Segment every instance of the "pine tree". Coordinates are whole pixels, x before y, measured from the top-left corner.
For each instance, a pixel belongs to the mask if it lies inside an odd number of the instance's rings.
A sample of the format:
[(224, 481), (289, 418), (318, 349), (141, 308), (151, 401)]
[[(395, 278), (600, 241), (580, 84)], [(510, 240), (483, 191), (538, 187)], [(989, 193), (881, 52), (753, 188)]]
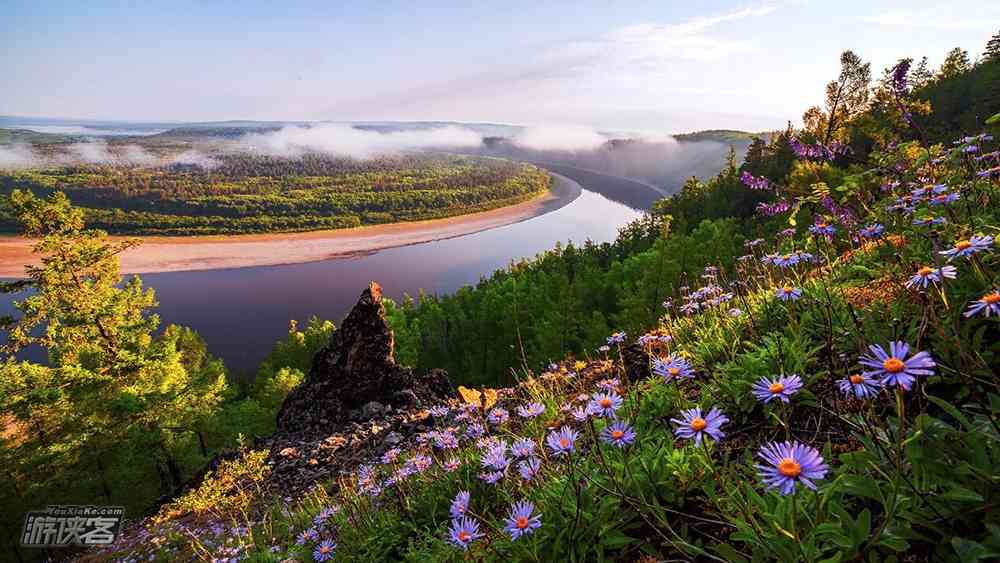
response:
[(983, 62), (993, 62), (1000, 61), (1000, 32), (998, 32), (987, 43), (983, 56)]
[(923, 87), (930, 83), (933, 79), (933, 74), (929, 68), (928, 58), (925, 55), (916, 66), (910, 71), (911, 83), (913, 88), (918, 89)]
[[(121, 284), (118, 255), (139, 241), (111, 242), (103, 231), (84, 229), (83, 214), (59, 192), (44, 200), (16, 189), (9, 198), (10, 211), (24, 227), (24, 235), (39, 239), (33, 250), (42, 256), (41, 265), (26, 267), (27, 280), (3, 285), (4, 292), (33, 291), (14, 305), (20, 316), (3, 319), (9, 337), (0, 350), (5, 356), (0, 364), (0, 411), (7, 415), (5, 422), (18, 438), (3, 446), (15, 464), (7, 469), (26, 496), (56, 487), (58, 498), (81, 497), (102, 497), (108, 501), (135, 501), (136, 492), (108, 477), (109, 473), (151, 471), (142, 480), (155, 482), (160, 475), (160, 492), (170, 493), (180, 486), (183, 473), (176, 446), (200, 436), (199, 424), (216, 410), (226, 389), (224, 370), (206, 359), (201, 340), (175, 328), (157, 337), (158, 316), (147, 313), (156, 303), (152, 289), (145, 289), (137, 276)], [(28, 345), (39, 345), (49, 353), (47, 366), (16, 359), (15, 354)], [(115, 460), (127, 460), (125, 468), (112, 466)]]
[(969, 58), (968, 52), (960, 48), (956, 47), (948, 53), (938, 73), (938, 79), (945, 79), (954, 77), (967, 72), (971, 69), (971, 64)]

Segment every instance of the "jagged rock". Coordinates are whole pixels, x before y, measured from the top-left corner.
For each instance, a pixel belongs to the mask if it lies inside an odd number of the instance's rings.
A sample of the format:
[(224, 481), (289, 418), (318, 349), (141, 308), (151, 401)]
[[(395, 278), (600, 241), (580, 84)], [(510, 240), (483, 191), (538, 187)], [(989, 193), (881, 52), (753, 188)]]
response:
[[(277, 434), (330, 432), (330, 425), (347, 421), (352, 411), (359, 410), (362, 419), (367, 418), (364, 407), (372, 403), (407, 408), (442, 400), (455, 394), (444, 370), (433, 370), (427, 373), (417, 373), (413, 369), (396, 364), (393, 353), (394, 336), (386, 321), (381, 288), (373, 281), (332, 337), (331, 342), (318, 352), (304, 382), (289, 394), (278, 413)], [(369, 414), (376, 415), (369, 407)]]
[(366, 403), (359, 409), (351, 411), (350, 415), (350, 419), (364, 421), (373, 419), (391, 411), (391, 407), (388, 407), (376, 401), (371, 401)]

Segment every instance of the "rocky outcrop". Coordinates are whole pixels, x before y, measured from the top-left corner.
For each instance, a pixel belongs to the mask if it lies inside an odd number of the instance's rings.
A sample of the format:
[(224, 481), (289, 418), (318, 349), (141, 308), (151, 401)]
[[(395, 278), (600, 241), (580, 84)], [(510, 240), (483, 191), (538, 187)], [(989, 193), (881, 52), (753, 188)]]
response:
[(289, 394), (278, 413), (277, 434), (329, 435), (333, 425), (385, 414), (393, 410), (406, 409), (440, 401), (455, 394), (445, 372), (437, 369), (424, 373), (397, 364), (394, 358), (394, 335), (386, 321), (381, 288), (373, 281), (333, 336), (330, 343), (318, 352), (304, 382)]

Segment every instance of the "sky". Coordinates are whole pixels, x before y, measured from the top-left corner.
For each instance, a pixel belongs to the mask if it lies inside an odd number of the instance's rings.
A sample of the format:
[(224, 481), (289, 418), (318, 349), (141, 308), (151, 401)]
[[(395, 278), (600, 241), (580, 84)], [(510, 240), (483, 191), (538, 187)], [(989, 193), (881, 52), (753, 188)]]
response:
[(799, 120), (804, 109), (821, 101), (825, 83), (837, 74), (839, 52), (850, 48), (872, 63), (876, 75), (901, 57), (928, 57), (935, 67), (951, 47), (963, 47), (975, 59), (1000, 27), (1000, 2), (979, 0), (891, 1), (855, 0), (669, 1), (591, 1), (419, 2), (193, 1), (147, 2), (6, 0), (0, 4), (0, 77), (0, 115), (144, 121), (295, 120), (439, 120), (537, 125), (572, 124), (608, 131), (681, 132), (712, 128), (771, 130)]

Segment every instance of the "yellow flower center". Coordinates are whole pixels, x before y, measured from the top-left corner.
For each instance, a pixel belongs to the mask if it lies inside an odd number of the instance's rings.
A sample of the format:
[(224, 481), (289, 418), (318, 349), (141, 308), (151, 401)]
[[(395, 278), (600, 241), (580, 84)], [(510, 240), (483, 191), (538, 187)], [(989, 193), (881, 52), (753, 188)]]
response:
[(799, 463), (790, 458), (783, 458), (779, 463), (777, 467), (778, 470), (781, 475), (792, 478), (798, 477), (801, 473), (801, 467)]
[(516, 519), (515, 524), (518, 529), (524, 529), (528, 527), (529, 520), (525, 516), (520, 516)]
[(560, 438), (559, 443), (561, 447), (565, 448), (569, 446), (569, 441), (565, 438)]
[(955, 249), (960, 250), (964, 250), (969, 248), (973, 245), (972, 244), (969, 240), (964, 240), (957, 242), (955, 245)]
[(781, 393), (784, 389), (784, 385), (780, 382), (774, 382), (769, 387), (769, 391), (773, 394), (777, 394)]
[(333, 551), (331, 547), (325, 546), (321, 546), (320, 545), (319, 550), (322, 554), (327, 554)]
[(600, 406), (603, 408), (609, 408), (612, 406), (612, 402), (610, 398), (602, 398), (599, 402)]
[(783, 292), (787, 294), (792, 293), (793, 289), (789, 286), (785, 286), (782, 288)]
[(697, 417), (691, 421), (690, 424), (691, 429), (695, 431), (700, 431), (707, 427), (707, 423), (702, 417)]
[(864, 378), (859, 374), (854, 374), (849, 377), (849, 381), (853, 384), (856, 385), (861, 384), (864, 380)]
[(620, 439), (624, 436), (624, 432), (620, 430), (615, 430), (610, 433), (612, 438), (616, 440)]
[(789, 260), (791, 257), (792, 256), (788, 254), (784, 254), (782, 258), (785, 260)]
[(930, 267), (925, 266), (925, 267), (920, 268), (917, 273), (919, 275), (922, 277), (925, 277), (929, 275), (934, 272), (934, 269)]
[(670, 375), (671, 375), (675, 376), (679, 374), (680, 370), (679, 368), (675, 367), (671, 367), (667, 370)]
[(905, 369), (905, 364), (900, 359), (894, 358), (890, 358), (884, 361), (883, 366), (884, 370), (890, 373), (899, 373)]
[(469, 541), (470, 537), (471, 539), (471, 535), (469, 532), (462, 530), (464, 531), (460, 531), (457, 535), (458, 539), (463, 542)]
[(1000, 293), (994, 293), (983, 296), (982, 300), (989, 305), (994, 305), (1000, 303)]

